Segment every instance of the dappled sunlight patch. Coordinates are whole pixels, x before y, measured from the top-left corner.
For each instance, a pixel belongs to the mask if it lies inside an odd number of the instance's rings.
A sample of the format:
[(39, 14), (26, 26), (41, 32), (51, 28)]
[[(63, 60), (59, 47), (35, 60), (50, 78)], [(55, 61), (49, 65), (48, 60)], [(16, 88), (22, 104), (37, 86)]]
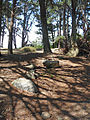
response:
[(75, 66), (79, 67), (82, 66), (80, 64), (71, 62), (70, 60), (60, 60), (60, 64), (63, 66), (64, 65), (72, 66), (73, 67), (77, 67)]

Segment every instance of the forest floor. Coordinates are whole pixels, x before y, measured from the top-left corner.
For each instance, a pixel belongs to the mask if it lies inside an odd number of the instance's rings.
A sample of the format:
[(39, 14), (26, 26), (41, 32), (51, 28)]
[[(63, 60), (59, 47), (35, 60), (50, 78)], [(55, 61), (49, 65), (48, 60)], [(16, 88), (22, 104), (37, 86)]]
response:
[[(47, 112), (50, 114), (50, 118), (46, 119), (49, 120), (90, 120), (90, 57), (87, 58), (83, 57), (78, 57), (72, 58), (66, 57), (57, 53), (50, 54), (46, 55), (42, 53), (29, 53), (27, 54), (22, 54), (6, 55), (6, 54), (0, 57), (0, 120), (43, 120), (42, 116), (42, 112)], [(36, 69), (36, 71), (39, 75), (37, 79), (33, 80), (33, 82), (37, 85), (39, 92), (37, 93), (30, 93), (19, 91), (13, 87), (10, 83), (14, 80), (21, 77), (23, 78), (27, 78), (26, 74), (28, 70), (24, 67), (29, 64), (32, 63), (36, 65), (35, 71)], [(58, 60), (60, 65), (58, 68), (53, 68), (47, 69), (43, 66), (43, 62), (45, 59), (54, 60)]]

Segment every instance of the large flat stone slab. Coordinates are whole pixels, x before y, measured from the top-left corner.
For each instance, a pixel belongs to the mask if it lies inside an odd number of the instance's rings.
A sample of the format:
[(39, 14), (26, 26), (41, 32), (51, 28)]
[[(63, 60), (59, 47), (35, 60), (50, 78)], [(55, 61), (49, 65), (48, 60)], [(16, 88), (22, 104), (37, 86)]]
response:
[(35, 84), (34, 84), (32, 80), (24, 78), (19, 78), (15, 80), (11, 83), (11, 84), (17, 88), (21, 90), (23, 90), (29, 92), (36, 93), (37, 92), (37, 88)]

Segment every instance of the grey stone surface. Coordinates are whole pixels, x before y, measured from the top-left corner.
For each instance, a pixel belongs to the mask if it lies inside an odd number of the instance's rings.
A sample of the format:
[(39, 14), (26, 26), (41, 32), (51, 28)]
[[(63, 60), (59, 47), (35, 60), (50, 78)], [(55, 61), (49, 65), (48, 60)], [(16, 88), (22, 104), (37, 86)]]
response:
[(34, 69), (35, 67), (35, 65), (34, 64), (30, 64), (30, 65), (25, 66), (25, 68)]
[(59, 67), (59, 61), (55, 61), (47, 60), (43, 62), (44, 66), (46, 66), (48, 68), (54, 68)]
[(30, 78), (33, 79), (35, 79), (40, 75), (34, 71), (36, 70), (29, 70), (26, 75)]
[(58, 115), (57, 120), (64, 120), (59, 116)]
[(35, 73), (35, 71), (34, 70), (30, 70), (27, 72), (27, 76), (32, 79), (35, 79), (36, 78)]
[(29, 92), (33, 92), (33, 93), (37, 92), (37, 88), (33, 82), (29, 79), (23, 78), (19, 78), (15, 80), (12, 82), (13, 87), (14, 85), (15, 87), (21, 89), (19, 90), (24, 90)]
[(6, 120), (4, 115), (1, 115), (0, 113), (0, 120)]
[(34, 117), (30, 117), (30, 120), (36, 120), (36, 118)]
[(42, 112), (41, 116), (42, 116), (43, 119), (47, 119), (51, 117), (51, 115), (47, 112)]

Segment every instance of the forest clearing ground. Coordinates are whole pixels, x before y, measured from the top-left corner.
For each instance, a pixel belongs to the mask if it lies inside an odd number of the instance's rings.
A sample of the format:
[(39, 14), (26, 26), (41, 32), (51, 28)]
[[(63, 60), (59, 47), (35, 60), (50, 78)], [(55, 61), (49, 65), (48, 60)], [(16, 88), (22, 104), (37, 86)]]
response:
[[(42, 112), (49, 112), (51, 116), (51, 117), (46, 120), (59, 120), (60, 117), (63, 120), (89, 120), (90, 118), (90, 92), (89, 94), (90, 88), (90, 58), (80, 57), (71, 58), (63, 56), (58, 53), (55, 53), (46, 55), (42, 53), (38, 52), (40, 53), (17, 54), (13, 55), (3, 55), (0, 59), (0, 120), (36, 120), (43, 120), (42, 116), (41, 115)], [(35, 69), (36, 71), (39, 75), (37, 79), (33, 80), (37, 86), (39, 90), (38, 94), (25, 93), (17, 91), (9, 83), (16, 79), (20, 77), (27, 77), (26, 74), (27, 70), (24, 66), (28, 65), (31, 63), (35, 64), (36, 68)], [(43, 62), (45, 59), (54, 60), (58, 60), (60, 65), (60, 67), (47, 69), (43, 66)]]

